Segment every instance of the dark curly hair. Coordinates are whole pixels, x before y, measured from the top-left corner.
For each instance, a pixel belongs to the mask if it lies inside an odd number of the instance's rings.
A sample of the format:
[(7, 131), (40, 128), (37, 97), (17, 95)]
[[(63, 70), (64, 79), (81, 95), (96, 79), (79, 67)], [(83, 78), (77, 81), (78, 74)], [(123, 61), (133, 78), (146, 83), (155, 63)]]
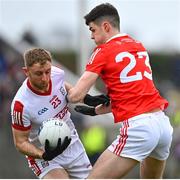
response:
[(109, 3), (104, 3), (102, 4), (101, 4), (92, 9), (89, 13), (85, 16), (84, 17), (86, 25), (89, 25), (90, 22), (93, 22), (97, 24), (101, 22), (103, 21), (101, 20), (108, 20), (111, 24), (114, 27), (119, 29), (120, 22), (120, 18), (117, 10), (114, 6)]

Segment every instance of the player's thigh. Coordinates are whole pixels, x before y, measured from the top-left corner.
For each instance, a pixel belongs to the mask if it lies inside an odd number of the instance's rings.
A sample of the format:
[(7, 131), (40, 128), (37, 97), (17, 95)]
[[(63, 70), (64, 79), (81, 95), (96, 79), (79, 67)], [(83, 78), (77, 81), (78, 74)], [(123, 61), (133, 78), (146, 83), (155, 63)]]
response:
[(119, 156), (115, 155), (115, 154), (108, 150), (105, 150), (99, 158), (93, 167), (93, 168), (88, 177), (88, 179), (96, 179), (100, 178), (103, 179), (107, 178), (111, 179), (116, 178), (120, 178), (127, 174), (138, 162), (138, 161), (132, 159)]
[(60, 168), (55, 168), (57, 169), (53, 169), (46, 174), (42, 179), (69, 179), (69, 175), (68, 174), (65, 170)]
[(144, 178), (148, 178), (155, 179), (153, 178), (160, 179), (161, 179), (163, 175), (163, 173), (165, 168), (166, 160), (158, 160), (154, 158), (150, 157), (147, 157), (146, 159), (141, 162), (140, 168), (140, 172), (141, 178), (146, 179)]

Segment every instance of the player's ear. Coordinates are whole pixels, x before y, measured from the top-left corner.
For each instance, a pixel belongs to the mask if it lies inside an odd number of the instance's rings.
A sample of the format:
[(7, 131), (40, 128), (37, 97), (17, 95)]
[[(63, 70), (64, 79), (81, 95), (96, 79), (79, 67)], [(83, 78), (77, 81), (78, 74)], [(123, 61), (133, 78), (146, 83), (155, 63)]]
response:
[(106, 20), (105, 22), (104, 20), (103, 25), (105, 32), (109, 32), (110, 30), (110, 25)]
[(28, 73), (27, 67), (22, 67), (22, 70), (27, 77)]

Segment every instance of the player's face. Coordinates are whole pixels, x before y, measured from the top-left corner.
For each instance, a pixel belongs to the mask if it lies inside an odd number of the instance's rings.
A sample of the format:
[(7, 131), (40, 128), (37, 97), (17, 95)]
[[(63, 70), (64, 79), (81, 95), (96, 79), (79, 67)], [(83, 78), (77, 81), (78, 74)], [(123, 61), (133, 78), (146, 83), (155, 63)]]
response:
[(89, 29), (91, 32), (91, 40), (92, 38), (95, 42), (97, 46), (98, 45), (105, 43), (107, 39), (106, 38), (106, 32), (105, 34), (104, 28), (102, 24), (100, 25), (98, 25), (92, 22), (90, 22), (89, 25)]
[(31, 84), (34, 89), (41, 92), (45, 92), (49, 89), (49, 85), (51, 72), (51, 62), (47, 61), (46, 63), (42, 65), (39, 63), (34, 64), (32, 67), (28, 67), (26, 70), (26, 74), (29, 79), (29, 80)]

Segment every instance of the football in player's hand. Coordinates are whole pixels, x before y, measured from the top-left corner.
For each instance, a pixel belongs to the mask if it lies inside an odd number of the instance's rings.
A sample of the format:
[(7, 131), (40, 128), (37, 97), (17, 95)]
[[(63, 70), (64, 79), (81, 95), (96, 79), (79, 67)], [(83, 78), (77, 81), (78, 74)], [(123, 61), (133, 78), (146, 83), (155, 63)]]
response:
[(61, 138), (61, 140), (62, 144), (66, 136), (70, 139), (71, 133), (69, 126), (64, 121), (57, 118), (51, 118), (43, 122), (41, 126), (40, 125), (38, 136), (40, 142), (44, 147), (45, 145), (46, 138), (49, 142), (49, 146), (52, 148), (54, 148), (56, 147), (58, 143), (58, 139)]

